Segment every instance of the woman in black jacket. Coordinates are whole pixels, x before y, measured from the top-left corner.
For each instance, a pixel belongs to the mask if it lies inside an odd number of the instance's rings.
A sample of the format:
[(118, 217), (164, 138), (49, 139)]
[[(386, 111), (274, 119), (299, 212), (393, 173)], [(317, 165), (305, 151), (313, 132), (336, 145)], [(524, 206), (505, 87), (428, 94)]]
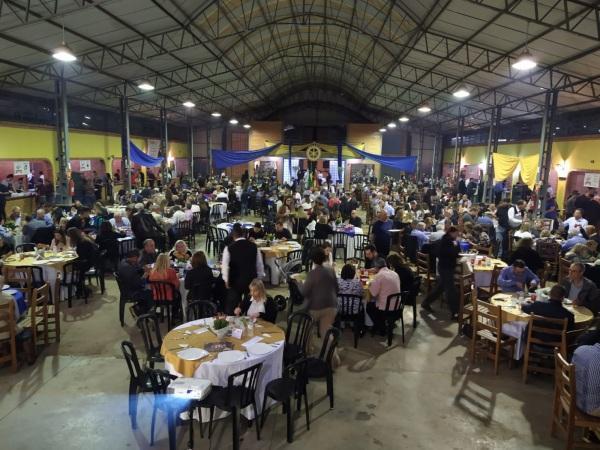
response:
[(96, 236), (95, 243), (98, 245), (100, 253), (105, 250), (107, 259), (112, 262), (114, 267), (118, 264), (119, 256), (119, 248), (118, 239), (126, 236), (127, 235), (115, 232), (110, 222), (106, 221), (101, 223), (98, 235)]
[(318, 222), (315, 226), (315, 230), (314, 237), (316, 239), (327, 239), (333, 234), (333, 230), (331, 226), (327, 222), (327, 217), (324, 215), (319, 218)]
[(213, 275), (212, 269), (208, 266), (205, 254), (201, 251), (197, 251), (192, 256), (191, 261), (192, 269), (187, 272), (184, 283), (185, 289), (188, 289), (188, 301), (205, 300), (212, 300), (212, 292), (215, 279)]
[(260, 279), (256, 278), (249, 284), (250, 293), (251, 297), (243, 300), (234, 311), (235, 315), (246, 315), (252, 318), (259, 318), (272, 323), (276, 323), (277, 309), (274, 299), (266, 295), (266, 291), (263, 283)]

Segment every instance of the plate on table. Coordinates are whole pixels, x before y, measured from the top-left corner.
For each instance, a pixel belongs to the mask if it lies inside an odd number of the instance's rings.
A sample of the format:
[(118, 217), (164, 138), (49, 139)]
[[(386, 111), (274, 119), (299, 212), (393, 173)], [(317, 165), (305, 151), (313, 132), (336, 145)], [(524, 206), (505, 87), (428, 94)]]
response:
[(206, 351), (202, 349), (198, 348), (187, 348), (185, 349), (180, 351), (176, 354), (181, 358), (187, 360), (197, 360), (202, 358), (210, 354)]
[(220, 352), (217, 359), (222, 362), (230, 363), (237, 362), (243, 360), (246, 356), (244, 352), (237, 350), (230, 350), (226, 351)]
[(267, 354), (273, 351), (273, 347), (271, 345), (261, 342), (259, 342), (247, 348), (248, 353), (258, 356)]
[(11, 295), (18, 293), (18, 291), (14, 289), (3, 289), (3, 292)]

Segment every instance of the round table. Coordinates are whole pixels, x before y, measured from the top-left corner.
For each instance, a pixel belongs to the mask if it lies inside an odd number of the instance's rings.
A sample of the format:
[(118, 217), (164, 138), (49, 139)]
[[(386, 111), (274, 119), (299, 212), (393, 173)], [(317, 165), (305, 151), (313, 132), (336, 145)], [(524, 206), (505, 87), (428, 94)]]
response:
[[(493, 305), (502, 307), (503, 322), (518, 321), (523, 321), (528, 322), (530, 315), (522, 311), (512, 300), (516, 300), (516, 294), (506, 293), (498, 293), (491, 298), (491, 302)], [(583, 306), (571, 305), (563, 305), (565, 308), (574, 314), (574, 320), (576, 328), (580, 328), (593, 320), (594, 316), (591, 310)]]
[(258, 241), (257, 245), (263, 256), (263, 260), (266, 266), (270, 267), (271, 277), (270, 283), (274, 286), (278, 286), (280, 281), (281, 275), (280, 271), (275, 262), (276, 259), (286, 257), (289, 252), (296, 250), (300, 250), (302, 247), (298, 242), (292, 241), (282, 241), (275, 243), (273, 243), (269, 246), (259, 246), (262, 241)]
[(8, 257), (4, 260), (4, 265), (8, 267), (22, 267), (26, 266), (39, 267), (42, 269), (44, 281), (49, 284), (52, 293), (57, 292), (55, 291), (57, 275), (62, 272), (64, 265), (77, 259), (77, 254), (73, 251), (71, 252), (60, 252), (56, 253), (50, 252), (46, 252), (44, 258), (40, 259), (36, 259), (35, 252), (27, 252), (20, 254), (15, 254)]
[(485, 260), (486, 264), (484, 264), (484, 255), (464, 255), (463, 253), (462, 262), (466, 262), (469, 268), (474, 273), (474, 282), (476, 287), (487, 287), (491, 285), (492, 272), (495, 266), (499, 266), (504, 269), (508, 265), (502, 260), (485, 256)]
[[(165, 357), (165, 367), (172, 375), (206, 379), (210, 381), (212, 385), (226, 387), (229, 375), (259, 363), (263, 363), (257, 386), (256, 396), (258, 411), (262, 411), (262, 401), (266, 385), (272, 380), (282, 377), (283, 354), (285, 335), (284, 331), (272, 323), (259, 319), (254, 326), (253, 336), (249, 336), (245, 330), (241, 339), (227, 337), (223, 340), (232, 344), (234, 350), (247, 351), (243, 344), (252, 339), (260, 338), (260, 342), (272, 345), (272, 351), (262, 356), (247, 355), (245, 359), (237, 362), (227, 363), (217, 360), (218, 352), (213, 352), (198, 360), (184, 360), (178, 354), (186, 344), (190, 347), (203, 349), (207, 344), (219, 342), (216, 336), (209, 327), (214, 319), (210, 318), (188, 322), (173, 329), (164, 337), (160, 353)], [(241, 413), (249, 420), (255, 419), (252, 407), (242, 409)], [(208, 419), (208, 412), (203, 412), (202, 417)]]

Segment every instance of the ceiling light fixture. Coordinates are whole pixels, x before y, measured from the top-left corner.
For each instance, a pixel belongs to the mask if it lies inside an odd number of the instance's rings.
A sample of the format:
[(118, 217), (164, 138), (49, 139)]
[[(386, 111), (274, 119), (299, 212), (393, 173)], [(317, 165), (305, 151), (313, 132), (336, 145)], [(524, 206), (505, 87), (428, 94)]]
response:
[(466, 85), (461, 85), (458, 89), (453, 92), (453, 96), (460, 99), (470, 96), (470, 93)]
[(386, 126), (391, 129), (398, 127), (397, 126), (395, 122), (391, 122)]
[(194, 108), (196, 106), (195, 103), (194, 103), (190, 101), (186, 101), (182, 104), (187, 108)]
[(229, 120), (229, 123), (232, 125), (236, 125), (240, 122), (237, 119), (233, 118)]
[(150, 91), (154, 90), (154, 86), (149, 82), (146, 80), (141, 80), (138, 84), (138, 88), (144, 91)]
[(516, 62), (512, 64), (513, 68), (520, 71), (527, 71), (537, 67), (537, 62), (533, 58), (531, 54), (526, 47), (522, 54), (518, 57)]
[(380, 127), (379, 132), (384, 133), (388, 130), (385, 128), (381, 128)]
[(217, 118), (221, 117), (221, 113), (219, 112), (214, 112), (210, 114), (212, 115), (210, 116)]
[(428, 106), (428, 105), (424, 105), (418, 108), (418, 110), (419, 112), (423, 113), (427, 113), (431, 112), (431, 107)]
[(252, 128), (251, 127), (251, 125), (246, 123), (246, 124), (243, 125), (243, 128), (248, 129)]
[(402, 122), (408, 122), (410, 120), (409, 117), (405, 116), (403, 116), (399, 118), (399, 121)]
[(53, 50), (53, 55), (52, 53), (53, 58), (62, 62), (73, 62), (78, 58), (74, 54), (65, 43), (65, 31), (64, 24), (63, 22), (62, 33), (62, 45)]

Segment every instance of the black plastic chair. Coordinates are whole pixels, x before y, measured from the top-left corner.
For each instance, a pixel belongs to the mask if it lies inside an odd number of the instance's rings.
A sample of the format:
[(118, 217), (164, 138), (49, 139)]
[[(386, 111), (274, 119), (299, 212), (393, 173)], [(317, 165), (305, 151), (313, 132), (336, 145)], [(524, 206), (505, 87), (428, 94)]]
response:
[(405, 343), (403, 312), (404, 307), (403, 296), (409, 295), (407, 291), (406, 293), (402, 293), (392, 294), (387, 297), (385, 310), (381, 311), (385, 322), (387, 341), (387, 345), (391, 346), (393, 335), (393, 331), (394, 325), (397, 320), (401, 320), (402, 342)]
[(162, 345), (162, 338), (159, 326), (158, 317), (154, 314), (144, 314), (139, 316), (136, 323), (141, 332), (146, 352), (146, 363), (148, 367), (153, 368), (156, 362), (164, 362), (164, 357), (159, 353)]
[(334, 260), (337, 259), (337, 252), (340, 248), (343, 252), (344, 263), (348, 258), (348, 243), (349, 237), (347, 233), (343, 232), (335, 231), (333, 235), (333, 240), (332, 244), (333, 250), (333, 256)]
[(187, 245), (191, 248), (195, 247), (195, 235), (192, 222), (191, 220), (186, 220), (178, 222), (175, 232), (177, 239), (180, 239), (186, 241)]
[(225, 229), (216, 227), (216, 242), (213, 244), (216, 245), (216, 250), (213, 250), (219, 258), (221, 256), (224, 250), (225, 246), (225, 242), (229, 234), (227, 230)]
[(334, 405), (333, 371), (332, 364), (333, 356), (338, 343), (341, 332), (336, 327), (332, 327), (326, 332), (318, 359), (314, 357), (307, 358), (307, 379), (320, 379), (325, 378), (327, 385), (327, 395), (329, 396), (330, 404), (330, 408), (333, 409)]
[(357, 234), (352, 237), (354, 246), (353, 253), (350, 258), (353, 259), (364, 260), (364, 249), (369, 243), (369, 236), (362, 234)]
[(206, 253), (211, 253), (211, 248), (214, 255), (215, 252), (216, 253), (217, 230), (217, 226), (209, 225), (207, 228), (207, 234), (205, 244), (205, 249)]
[[(212, 427), (215, 407), (227, 412), (231, 413), (233, 424), (233, 450), (239, 450), (240, 446), (240, 410), (252, 405), (254, 411), (257, 440), (260, 440), (260, 419), (258, 412), (256, 401), (256, 389), (260, 372), (262, 367), (262, 363), (260, 363), (230, 375), (229, 374), (227, 387), (213, 386), (209, 395), (203, 400), (194, 403), (198, 408), (200, 423), (202, 423), (201, 408), (203, 407), (210, 408), (209, 435), (209, 440), (212, 436)], [(193, 440), (190, 445), (193, 447)]]
[(165, 312), (167, 317), (167, 326), (168, 330), (171, 330), (174, 324), (174, 316), (181, 308), (181, 297), (179, 289), (176, 289), (174, 285), (167, 281), (149, 281), (154, 305), (154, 312), (158, 308), (160, 308), (160, 314), (162, 321), (164, 318)]
[(135, 243), (135, 239), (133, 238), (127, 238), (119, 241), (118, 240), (119, 251), (119, 255), (121, 258), (125, 258), (125, 257), (129, 251), (137, 249), (136, 248)]
[(306, 357), (307, 351), (307, 347), (310, 336), (313, 323), (313, 319), (309, 314), (302, 312), (298, 312), (291, 314), (288, 318), (285, 338), (284, 357), (284, 365), (286, 366), (293, 363), (302, 358)]
[(32, 243), (37, 244), (41, 244), (50, 245), (54, 237), (55, 226), (50, 226), (48, 227), (44, 227), (36, 229), (33, 234), (31, 239)]
[(129, 413), (132, 429), (137, 429), (137, 405), (138, 395), (141, 393), (152, 392), (152, 387), (146, 371), (141, 368), (135, 347), (130, 341), (121, 341), (121, 348), (130, 374), (129, 389)]
[(311, 429), (310, 428), (309, 408), (307, 390), (307, 359), (301, 359), (295, 363), (286, 367), (281, 378), (270, 381), (265, 388), (264, 397), (262, 405), (261, 424), (261, 428), (263, 427), (266, 419), (267, 403), (268, 398), (271, 398), (278, 402), (282, 403), (287, 419), (287, 442), (292, 443), (294, 431), (293, 427), (292, 406), (292, 398), (296, 400), (297, 404), (297, 409), (300, 410), (302, 398), (304, 398), (305, 413), (307, 430)]
[(96, 280), (96, 284), (100, 287), (101, 294), (105, 294), (105, 272), (108, 261), (107, 252), (106, 248), (98, 253), (97, 258), (93, 263), (91, 268), (85, 272), (85, 278), (87, 278), (89, 284), (91, 285), (91, 280), (94, 279)]
[(351, 321), (353, 325), (354, 341), (354, 348), (357, 348), (358, 341), (361, 331), (364, 326), (364, 305), (362, 300), (362, 296), (349, 294), (338, 294), (338, 309), (337, 320), (346, 321)]
[(86, 289), (84, 289), (82, 275), (74, 261), (66, 263), (63, 267), (61, 281), (61, 286), (67, 289), (67, 297), (68, 307), (72, 308), (72, 301), (78, 291), (83, 295), (86, 305), (88, 301), (88, 294)]
[(119, 292), (119, 318), (121, 326), (125, 326), (124, 315), (125, 307), (126, 303), (137, 303), (134, 299), (128, 297), (124, 291), (119, 277), (115, 272), (114, 276), (118, 286)]
[(302, 260), (303, 252), (302, 248), (298, 250), (293, 250), (289, 252), (288, 252), (286, 261), (289, 262), (300, 259), (301, 260)]
[(217, 306), (213, 302), (204, 300), (200, 300), (198, 301), (194, 301), (188, 304), (186, 311), (186, 315), (187, 321), (191, 321), (196, 320), (213, 317), (217, 314)]
[(36, 244), (32, 243), (25, 243), (18, 245), (14, 248), (16, 253), (26, 252), (30, 252), (35, 251), (36, 247)]

